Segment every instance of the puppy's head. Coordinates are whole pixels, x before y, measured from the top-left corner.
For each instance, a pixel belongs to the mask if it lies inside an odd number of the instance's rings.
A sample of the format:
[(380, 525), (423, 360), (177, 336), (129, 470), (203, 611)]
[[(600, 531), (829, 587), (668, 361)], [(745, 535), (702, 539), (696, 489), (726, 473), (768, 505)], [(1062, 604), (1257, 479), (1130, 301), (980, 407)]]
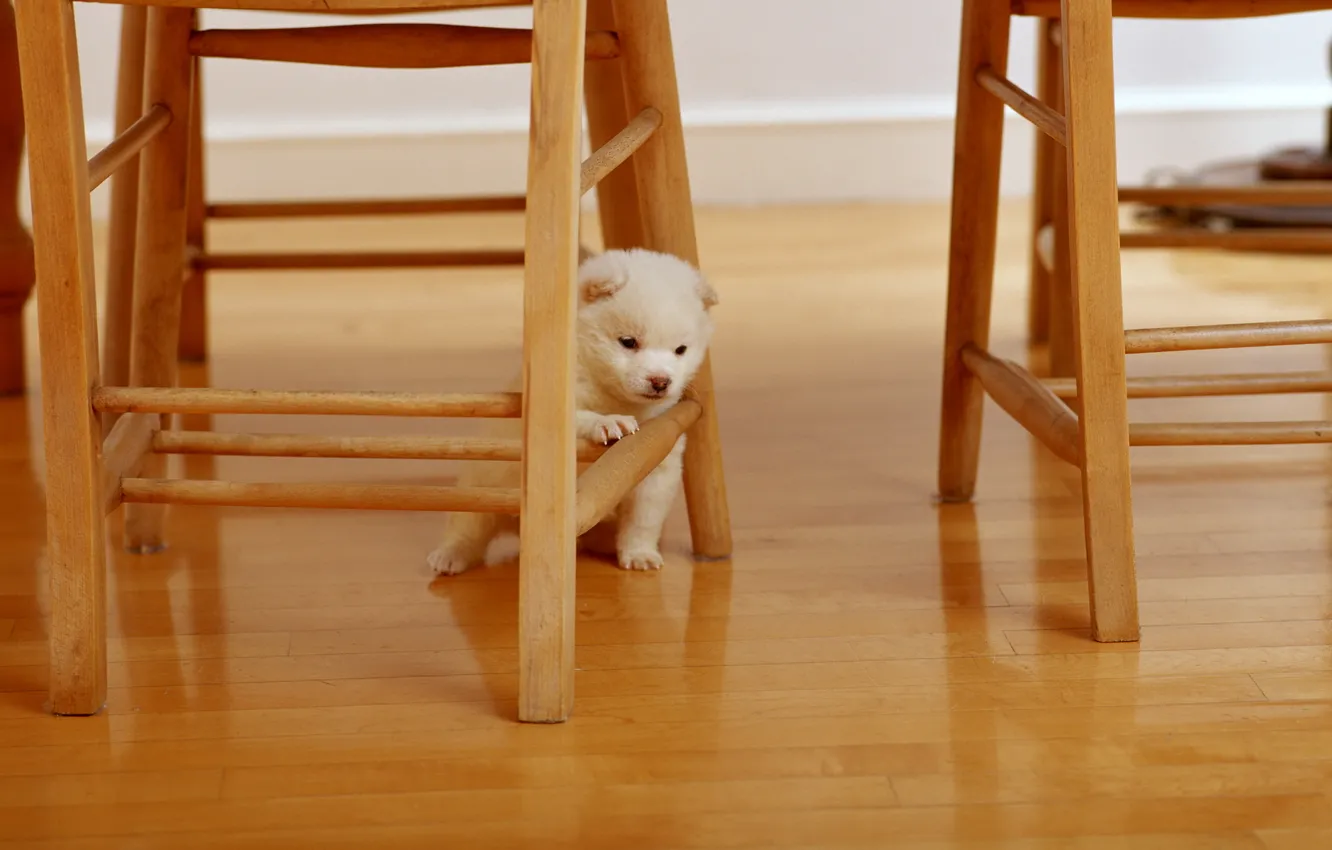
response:
[(703, 361), (714, 328), (708, 310), (717, 303), (716, 293), (695, 267), (673, 256), (641, 250), (607, 252), (584, 261), (579, 274), (579, 357), (584, 379), (593, 382), (599, 391), (630, 404), (638, 405), (677, 400)]

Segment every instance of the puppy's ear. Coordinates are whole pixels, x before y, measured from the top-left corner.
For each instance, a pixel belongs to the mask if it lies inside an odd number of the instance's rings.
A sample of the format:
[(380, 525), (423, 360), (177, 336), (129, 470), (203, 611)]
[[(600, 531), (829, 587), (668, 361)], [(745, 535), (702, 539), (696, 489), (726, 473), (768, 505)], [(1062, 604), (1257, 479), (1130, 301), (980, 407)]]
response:
[(617, 252), (608, 252), (588, 258), (579, 268), (579, 286), (580, 300), (584, 303), (592, 303), (612, 296), (627, 284), (628, 270), (622, 255)]
[(719, 296), (707, 278), (700, 273), (697, 278), (696, 289), (698, 295), (702, 302), (705, 309), (709, 309), (715, 306), (719, 303)]

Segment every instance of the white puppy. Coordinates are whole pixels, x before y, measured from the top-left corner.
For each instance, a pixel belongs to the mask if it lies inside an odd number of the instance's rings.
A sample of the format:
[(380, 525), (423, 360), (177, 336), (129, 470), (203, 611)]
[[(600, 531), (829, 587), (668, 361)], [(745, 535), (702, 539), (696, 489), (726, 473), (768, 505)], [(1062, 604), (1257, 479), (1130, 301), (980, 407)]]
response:
[[(589, 258), (580, 266), (576, 340), (576, 433), (579, 438), (608, 444), (635, 432), (641, 423), (659, 415), (676, 403), (703, 361), (714, 327), (708, 310), (718, 302), (713, 288), (691, 264), (670, 255), (635, 249), (628, 251), (611, 251)], [(666, 459), (625, 498), (613, 514), (617, 563), (626, 570), (655, 570), (663, 565), (659, 546), (663, 525), (681, 485), (684, 439), (683, 435)], [(442, 543), (427, 559), (435, 574), (457, 574), (480, 562), (497, 563), (516, 553), (517, 519), (497, 514), (450, 514)], [(518, 464), (510, 462), (474, 462), (460, 477), (460, 484), (467, 486), (517, 487), (521, 476)], [(516, 436), (521, 426), (511, 420), (496, 427)]]

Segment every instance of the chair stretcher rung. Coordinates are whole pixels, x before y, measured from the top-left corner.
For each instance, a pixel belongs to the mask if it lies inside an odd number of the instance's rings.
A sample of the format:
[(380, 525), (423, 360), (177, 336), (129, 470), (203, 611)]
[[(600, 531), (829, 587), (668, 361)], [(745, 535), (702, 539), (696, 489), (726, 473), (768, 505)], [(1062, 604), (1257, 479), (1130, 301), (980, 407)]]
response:
[(1125, 347), (1128, 354), (1148, 353), (1328, 343), (1332, 342), (1332, 321), (1317, 320), (1174, 327), (1129, 330), (1125, 332)]
[(1121, 232), (1121, 249), (1199, 249), (1294, 253), (1332, 253), (1332, 234), (1315, 229), (1257, 228), (1213, 231), (1198, 227), (1170, 227), (1157, 230)]
[(1119, 198), (1122, 203), (1137, 203), (1154, 206), (1196, 206), (1220, 204), (1237, 205), (1317, 206), (1332, 205), (1332, 185), (1318, 181), (1273, 181), (1254, 185), (1236, 186), (1212, 185), (1132, 186), (1119, 187)]
[[(1134, 399), (1308, 393), (1332, 392), (1332, 373), (1320, 372), (1150, 376), (1142, 377), (1130, 377), (1127, 381), (1128, 397)], [(1069, 378), (1046, 379), (1042, 383), (1061, 399), (1077, 398), (1076, 380)]]
[(641, 112), (620, 132), (598, 149), (582, 164), (580, 179), (582, 193), (586, 193), (622, 164), (649, 139), (661, 125), (663, 116), (656, 108), (648, 107)]
[(1332, 443), (1332, 422), (1322, 421), (1285, 422), (1150, 423), (1130, 424), (1130, 445), (1135, 446), (1205, 446), (1242, 445), (1280, 445)]
[(103, 441), (102, 490), (104, 509), (108, 514), (120, 504), (122, 497), (122, 479), (138, 475), (144, 463), (151, 453), (153, 440), (160, 425), (160, 417), (153, 413), (129, 413), (119, 418)]
[(492, 250), (483, 251), (385, 252), (299, 253), (269, 254), (202, 254), (193, 258), (192, 265), (196, 268), (213, 271), (278, 270), (311, 270), (393, 268), (432, 268), (455, 267), (520, 266), (524, 264), (524, 250)]
[(522, 411), (521, 393), (436, 394), (356, 392), (284, 391), (193, 388), (103, 387), (93, 391), (93, 407), (100, 412), (120, 413), (135, 412), (190, 414), (372, 415), (377, 416), (478, 418), (519, 418)]
[(163, 104), (155, 104), (139, 119), (89, 160), (88, 167), (89, 191), (95, 189), (123, 165), (138, 154), (149, 142), (169, 126), (172, 120), (171, 112)]
[(1038, 99), (1014, 84), (990, 66), (981, 68), (976, 74), (977, 83), (1043, 132), (1062, 145), (1067, 145), (1067, 130), (1064, 116)]
[[(196, 31), (190, 38), (190, 51), (194, 56), (336, 66), (387, 68), (440, 68), (530, 63), (532, 55), (532, 31), (525, 29), (429, 24), (379, 23), (315, 27), (260, 29), (216, 29)], [(586, 33), (585, 57), (589, 60), (613, 59), (619, 55), (618, 38), (614, 32), (596, 31)]]
[(519, 510), (519, 492), (515, 489), (412, 485), (341, 483), (245, 483), (218, 481), (172, 480), (130, 478), (122, 481), (123, 500), (130, 503), (171, 504), (243, 507), (278, 507), (361, 510), (438, 511), (517, 514)]
[(974, 346), (969, 346), (961, 352), (963, 363), (995, 402), (1058, 457), (1076, 466), (1080, 464), (1079, 432), (1077, 416), (1033, 375), (1015, 363), (1000, 359)]
[[(153, 452), (176, 454), (280, 457), (518, 461), (522, 454), (522, 440), (420, 436), (359, 436), (353, 437), (295, 434), (253, 434), (171, 430), (157, 432), (152, 443)], [(605, 447), (587, 444), (578, 446), (578, 459), (582, 462), (592, 462), (605, 453)]]
[(526, 207), (525, 195), (461, 198), (375, 199), (338, 199), (330, 200), (216, 203), (207, 206), (207, 217), (214, 219), (240, 219), (326, 217), (356, 217), (390, 215), (423, 215), (453, 213), (478, 213), (523, 212)]
[(671, 409), (643, 424), (638, 432), (614, 444), (594, 463), (579, 476), (577, 487), (576, 528), (578, 534), (584, 534), (608, 516), (627, 494), (667, 457), (681, 436), (701, 416), (702, 406), (693, 397), (685, 397)]

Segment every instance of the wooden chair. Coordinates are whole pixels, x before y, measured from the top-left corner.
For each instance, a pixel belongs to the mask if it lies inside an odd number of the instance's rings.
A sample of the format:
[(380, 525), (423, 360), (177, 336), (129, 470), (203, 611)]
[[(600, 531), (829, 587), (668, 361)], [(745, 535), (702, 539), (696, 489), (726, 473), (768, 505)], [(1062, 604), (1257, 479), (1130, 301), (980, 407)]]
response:
[[(1072, 378), (1075, 370), (1072, 317), (1065, 227), (1067, 196), (1063, 148), (1046, 135), (1038, 133), (1032, 183), (1032, 216), (1028, 303), (1028, 342), (1047, 349), (1047, 372), (1051, 377)], [(1121, 248), (1228, 249), (1236, 250), (1332, 253), (1332, 236), (1325, 228), (1271, 227), (1217, 232), (1200, 226), (1136, 231), (1121, 235)], [(1303, 183), (1287, 180), (1275, 185), (1209, 185), (1170, 187), (1120, 186), (1120, 204), (1262, 207), (1276, 204), (1324, 206), (1332, 196), (1326, 184)], [(1215, 3), (1204, 0), (1180, 9), (1178, 4), (1116, 3), (1115, 16), (1194, 18), (1252, 16), (1332, 7), (1329, 3)], [(1062, 110), (1062, 33), (1058, 17), (1041, 19), (1037, 41), (1037, 98), (1045, 104)], [(1330, 381), (1317, 391), (1332, 391)]]
[[(939, 471), (940, 497), (946, 501), (969, 501), (975, 489), (985, 393), (1058, 456), (1081, 469), (1093, 637), (1099, 641), (1134, 641), (1139, 635), (1129, 471), (1129, 445), (1213, 445), (1329, 442), (1332, 428), (1328, 423), (1161, 423), (1129, 425), (1126, 400), (1131, 397), (1176, 397), (1330, 390), (1332, 376), (1282, 375), (1223, 376), (1195, 375), (1129, 381), (1125, 373), (1125, 354), (1332, 342), (1332, 321), (1314, 321), (1124, 330), (1121, 298), (1119, 204), (1121, 197), (1155, 204), (1212, 202), (1231, 199), (1233, 190), (1190, 187), (1139, 189), (1121, 194), (1116, 177), (1112, 17), (1203, 18), (1251, 17), (1332, 8), (1327, 0), (964, 0), (955, 159)], [(1065, 225), (1055, 227), (1055, 276), (1068, 280), (1068, 357), (1077, 378), (1040, 381), (1018, 364), (996, 358), (987, 350), (999, 195), (999, 163), (1005, 104), (1034, 124), (1048, 137), (1037, 157), (1058, 154), (1064, 166), (1047, 169), (1059, 203), (1035, 213)], [(1047, 103), (1015, 86), (1006, 76), (1010, 22), (1013, 14), (1058, 19), (1063, 53), (1059, 67), (1044, 67), (1042, 85)], [(1261, 187), (1260, 204), (1332, 203), (1327, 186), (1291, 184)], [(1122, 245), (1161, 247), (1198, 243), (1198, 236), (1166, 233), (1124, 234)], [(1051, 292), (1050, 315), (1063, 308)], [(1077, 414), (1063, 400), (1075, 401)]]
[[(187, 224), (187, 243), (190, 261), (182, 297), (179, 355), (183, 361), (206, 361), (208, 348), (207, 287), (209, 271), (449, 267), (523, 265), (523, 250), (424, 251), (260, 254), (214, 254), (207, 251), (206, 234), (208, 220), (316, 218), (330, 216), (394, 216), (451, 213), (513, 213), (525, 210), (525, 196), (209, 203), (206, 197), (206, 150), (202, 93), (203, 59), (206, 55), (230, 56), (229, 40), (240, 34), (214, 32), (210, 41), (194, 54), (194, 83)], [(102, 355), (103, 380), (109, 384), (124, 384), (128, 377), (138, 180), (137, 164), (132, 159), (112, 178), (107, 271), (107, 312)], [(123, 133), (141, 117), (145, 60), (146, 6), (125, 6), (122, 12), (116, 109), (116, 134)], [(595, 147), (605, 143), (625, 126), (620, 62), (609, 60), (590, 63), (585, 73), (590, 141)], [(635, 202), (632, 166), (611, 174), (598, 187), (603, 233), (611, 240), (624, 237), (620, 231), (638, 217), (634, 214), (618, 215), (619, 208)], [(273, 42), (266, 53), (277, 61), (318, 62), (321, 57), (283, 48), (289, 41), (279, 29), (243, 39), (268, 39)], [(611, 30), (609, 0), (592, 0), (588, 7), (589, 27)], [(401, 24), (395, 29), (402, 40), (438, 38), (452, 30)], [(486, 62), (522, 63), (526, 56), (513, 52), (483, 57)], [(433, 67), (453, 60), (435, 53), (419, 60)], [(310, 14), (356, 16), (359, 10), (320, 10)], [(478, 1), (477, 7), (506, 5), (505, 0)]]
[[(579, 197), (633, 154), (637, 190), (630, 214), (643, 246), (698, 261), (666, 0), (613, 0), (614, 29), (586, 29), (587, 0), (535, 0), (533, 30), (429, 29), (415, 51), (405, 48), (400, 31), (383, 24), (324, 30), (212, 34), (192, 31), (193, 7), (207, 0), (179, 0), (147, 10), (145, 105), (142, 117), (89, 162), (86, 151), (72, 0), (23, 0), (18, 9), (20, 56), (29, 138), (37, 266), (46, 451), (51, 622), (51, 702), (56, 714), (91, 715), (103, 705), (106, 688), (105, 516), (124, 502), (127, 545), (145, 552), (161, 545), (165, 504), (503, 512), (521, 515), (519, 719), (554, 723), (567, 719), (572, 705), (575, 541), (661, 460), (684, 431), (689, 431), (685, 488), (696, 555), (712, 559), (729, 556), (731, 542), (710, 371), (705, 364), (685, 401), (609, 449), (578, 478), (574, 432), (573, 355)], [(531, 57), (533, 75), (526, 218), (523, 393), (430, 395), (362, 392), (298, 392), (178, 388), (176, 356), (187, 239), (193, 57), (221, 52), (223, 43), (230, 55), (270, 57), (281, 51), (301, 51), (308, 60), (393, 67), (494, 62), (496, 58)], [(523, 437), (497, 452), (472, 440), (359, 438), (358, 457), (520, 457), (523, 483), (519, 490), (364, 484), (289, 484), (164, 480), (164, 460), (188, 435), (192, 452), (237, 443), (231, 435), (171, 432), (165, 415), (255, 413), (523, 418)], [(89, 196), (90, 189), (138, 154), (140, 181), (129, 386), (102, 385), (99, 379)], [(585, 57), (618, 57), (623, 69), (622, 108), (635, 118), (585, 162), (579, 163)], [(289, 436), (254, 453), (341, 456), (335, 440)], [(349, 11), (381, 11), (422, 5), (421, 0), (320, 0), (320, 6)], [(310, 0), (227, 0), (231, 9), (309, 10)], [(476, 6), (476, 0), (429, 0), (431, 8)], [(104, 440), (100, 419), (119, 416)]]

